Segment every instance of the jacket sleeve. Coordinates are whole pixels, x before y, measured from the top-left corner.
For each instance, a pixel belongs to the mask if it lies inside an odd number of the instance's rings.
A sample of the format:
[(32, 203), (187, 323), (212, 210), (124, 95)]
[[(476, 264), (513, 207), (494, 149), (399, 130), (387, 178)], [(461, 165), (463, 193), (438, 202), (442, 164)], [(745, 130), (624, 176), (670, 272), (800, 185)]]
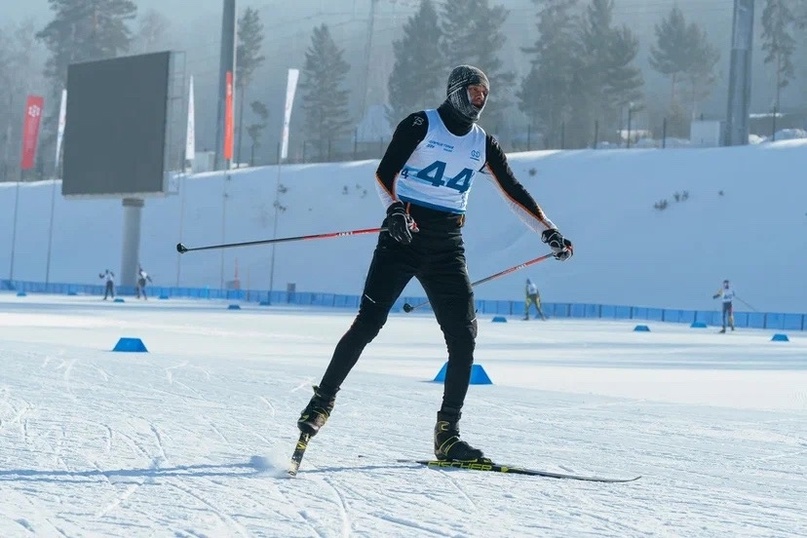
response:
[(398, 177), (404, 166), (418, 145), (425, 137), (428, 131), (428, 122), (425, 112), (421, 111), (410, 115), (399, 123), (376, 171), (376, 189), (385, 208), (397, 200), (396, 185)]
[(488, 174), (510, 207), (526, 225), (538, 233), (556, 228), (555, 224), (549, 219), (541, 208), (523, 186), (515, 177), (507, 161), (506, 155), (496, 140), (491, 135), (487, 135), (486, 150), (486, 162), (482, 170)]

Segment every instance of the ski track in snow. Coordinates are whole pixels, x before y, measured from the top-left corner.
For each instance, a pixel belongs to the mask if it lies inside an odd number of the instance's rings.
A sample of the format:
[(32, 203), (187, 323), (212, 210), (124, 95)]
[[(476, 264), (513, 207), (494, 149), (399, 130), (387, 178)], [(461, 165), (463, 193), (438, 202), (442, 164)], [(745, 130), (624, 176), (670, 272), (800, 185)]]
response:
[[(349, 537), (644, 536), (794, 536), (807, 534), (807, 517), (801, 505), (807, 496), (807, 411), (799, 400), (805, 378), (801, 370), (784, 371), (755, 397), (772, 399), (784, 390), (794, 394), (791, 408), (732, 407), (718, 400), (713, 406), (613, 395), (611, 381), (602, 384), (608, 395), (532, 389), (519, 385), (471, 386), (464, 413), (462, 436), (499, 462), (556, 471), (613, 476), (644, 475), (637, 483), (600, 484), (423, 467), (394, 460), (431, 457), (432, 427), (442, 387), (426, 381), (440, 368), (445, 350), (439, 339), (418, 341), (412, 356), (402, 357), (399, 349), (422, 333), (433, 334), (433, 321), (425, 317), (394, 320), (368, 349), (342, 390), (328, 425), (312, 440), (297, 479), (280, 478), (297, 436), (294, 424), (344, 327), (345, 316), (248, 310), (235, 316), (214, 311), (174, 314), (168, 306), (146, 312), (104, 311), (118, 321), (90, 330), (76, 323), (42, 329), (0, 325), (0, 351), (4, 360), (0, 405), (0, 536)], [(576, 344), (558, 355), (558, 362), (597, 346), (597, 338), (635, 340), (622, 324), (600, 323), (589, 333), (587, 326), (551, 321), (538, 327), (482, 327), (480, 338), (486, 368), (495, 381), (516, 364), (519, 379), (540, 381), (549, 371), (520, 351), (556, 330), (573, 331)], [(666, 348), (648, 344), (646, 353), (660, 360), (677, 360), (675, 337), (689, 354), (729, 361), (765, 357), (772, 348), (738, 341), (690, 337), (685, 329), (671, 324)], [(149, 354), (115, 354), (106, 350), (120, 335), (121, 325), (147, 342)], [(218, 326), (231, 342), (223, 350), (219, 335), (177, 330), (192, 318), (194, 326)], [(250, 455), (263, 454), (273, 463), (266, 471), (251, 466)], [(734, 373), (709, 372), (717, 384), (734, 383)], [(807, 343), (794, 337), (787, 352), (807, 351)], [(48, 303), (33, 304), (30, 313), (48, 313)], [(95, 312), (89, 309), (62, 316), (67, 320)], [(553, 350), (541, 350), (542, 361), (551, 360)], [(684, 383), (680, 395), (696, 390)], [(518, 330), (515, 347), (506, 344)], [(506, 365), (489, 357), (507, 356)], [(281, 334), (292, 343), (277, 345)], [(566, 375), (581, 375), (572, 365)], [(705, 373), (695, 369), (693, 381)]]

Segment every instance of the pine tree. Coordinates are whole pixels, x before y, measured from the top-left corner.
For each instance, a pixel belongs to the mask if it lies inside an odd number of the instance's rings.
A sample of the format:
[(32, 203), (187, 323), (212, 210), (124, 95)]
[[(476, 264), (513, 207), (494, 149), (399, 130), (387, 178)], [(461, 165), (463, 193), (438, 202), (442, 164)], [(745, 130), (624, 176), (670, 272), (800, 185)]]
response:
[(791, 9), (791, 2), (784, 0), (766, 0), (765, 6), (762, 13), (762, 48), (766, 53), (764, 63), (773, 65), (775, 80), (775, 106), (778, 111), (780, 107), (780, 92), (795, 78), (795, 71), (792, 58), (796, 48), (796, 42), (792, 33), (798, 26), (799, 20), (796, 13)]
[(652, 68), (671, 79), (671, 104), (677, 101), (678, 81), (689, 68), (691, 63), (687, 31), (687, 25), (682, 12), (676, 5), (667, 16), (662, 19), (661, 24), (655, 24), (656, 44), (652, 46), (649, 61)]
[(35, 60), (38, 53), (38, 44), (35, 38), (36, 29), (33, 20), (27, 20), (0, 29), (0, 181), (11, 181), (18, 171), (19, 147), (18, 142), (21, 138), (24, 106), (24, 100), (29, 93), (42, 93), (43, 83), (38, 64)]
[(236, 162), (241, 162), (243, 119), (243, 114), (246, 97), (247, 88), (253, 80), (255, 71), (265, 62), (265, 56), (261, 54), (262, 45), (264, 37), (264, 26), (260, 19), (258, 11), (248, 7), (238, 21), (236, 57), (236, 82), (237, 100), (239, 109), (238, 118), (238, 141), (236, 157)]
[(632, 65), (638, 55), (639, 45), (638, 41), (628, 26), (623, 26), (614, 30), (610, 43), (610, 55), (611, 63), (608, 70), (606, 91), (612, 106), (623, 106), (633, 102), (640, 102), (643, 98), (643, 91), (644, 79), (640, 69)]
[[(795, 57), (795, 61), (797, 65), (797, 72), (801, 77), (802, 83), (807, 75), (807, 30), (807, 4), (807, 0), (799, 0), (795, 7), (795, 24), (797, 29), (800, 30), (797, 34), (798, 38), (797, 53)], [(801, 91), (799, 105), (803, 108), (807, 108), (807, 96)]]
[(250, 166), (254, 166), (255, 162), (255, 152), (260, 146), (260, 140), (264, 131), (268, 125), (269, 111), (265, 104), (257, 100), (252, 102), (250, 106), (254, 116), (258, 118), (257, 122), (250, 124), (247, 128), (247, 134), (251, 140), (250, 161)]
[(393, 128), (407, 115), (415, 111), (436, 107), (444, 99), (447, 74), (445, 68), (445, 62), (441, 55), (440, 42), (442, 34), (435, 5), (432, 0), (422, 0), (418, 11), (406, 21), (402, 29), (403, 35), (400, 39), (393, 42), (393, 48), (395, 63), (388, 82), (389, 98), (390, 103), (387, 112), (388, 121)]
[(709, 43), (706, 31), (696, 24), (692, 23), (687, 26), (688, 41), (690, 45), (690, 64), (684, 75), (684, 79), (688, 84), (690, 104), (690, 112), (694, 118), (698, 112), (698, 103), (709, 96), (716, 81), (715, 67), (720, 58), (719, 50)]
[(629, 106), (636, 110), (642, 98), (643, 81), (640, 70), (633, 65), (638, 52), (638, 41), (627, 26), (613, 27), (613, 0), (591, 0), (581, 21), (580, 44), (578, 54), (582, 67), (578, 74), (581, 79), (580, 92), (586, 96), (581, 105), (575, 106), (575, 117), (584, 129), (589, 128), (596, 121), (603, 120), (606, 133), (617, 133), (618, 114), (623, 107)]
[(674, 7), (669, 14), (655, 28), (657, 40), (651, 50), (650, 63), (655, 70), (671, 78), (671, 107), (680, 100), (679, 91), (679, 82), (687, 82), (687, 96), (690, 102), (690, 114), (695, 114), (698, 102), (709, 95), (716, 79), (714, 70), (719, 58), (719, 51), (709, 43), (706, 32), (696, 23), (687, 24), (683, 14), (678, 7)]
[(55, 12), (54, 19), (36, 35), (51, 52), (51, 56), (47, 62), (45, 74), (61, 90), (66, 80), (67, 66), (71, 63), (104, 59), (116, 57), (119, 53), (128, 51), (133, 36), (126, 22), (135, 19), (137, 11), (136, 5), (130, 0), (48, 0), (51, 10)]
[(803, 30), (807, 28), (807, 1), (803, 0), (798, 0), (798, 1), (795, 7), (795, 22), (798, 28)]
[(531, 69), (522, 81), (521, 88), (517, 95), (520, 109), (527, 115), (533, 125), (540, 129), (546, 146), (560, 146), (565, 123), (572, 113), (575, 93), (581, 88), (575, 86), (579, 69), (579, 58), (575, 56), (577, 20), (572, 11), (577, 0), (535, 0), (539, 7), (537, 28), (538, 38), (533, 46), (522, 50), (531, 56)]
[(132, 39), (132, 33), (127, 25), (128, 21), (135, 19), (137, 14), (137, 5), (129, 0), (47, 0), (54, 14), (53, 19), (35, 35), (44, 44), (51, 54), (46, 63), (44, 73), (51, 86), (49, 95), (45, 100), (47, 113), (42, 126), (42, 138), (40, 155), (49, 152), (55, 141), (55, 135), (61, 91), (66, 86), (68, 65), (73, 63), (113, 58), (129, 50)]
[(166, 41), (170, 24), (169, 20), (156, 10), (150, 9), (138, 17), (138, 29), (133, 39), (134, 46), (132, 47), (133, 51), (142, 54), (156, 52), (170, 48), (166, 46)]
[[(491, 87), (490, 100), (479, 123), (498, 129), (504, 122), (506, 109), (512, 104), (511, 99), (515, 77), (514, 73), (505, 71), (499, 55), (506, 40), (502, 27), (509, 13), (503, 5), (490, 6), (490, 0), (448, 0), (441, 9), (442, 46), (449, 69), (461, 64), (469, 64), (480, 68), (488, 77)], [(443, 78), (447, 79), (448, 71)]]
[(306, 59), (301, 75), (302, 108), (304, 113), (304, 139), (311, 142), (320, 158), (326, 158), (331, 143), (346, 135), (352, 123), (348, 114), (349, 90), (343, 89), (350, 66), (343, 58), (344, 50), (337, 47), (326, 24), (313, 29), (311, 45), (305, 53)]

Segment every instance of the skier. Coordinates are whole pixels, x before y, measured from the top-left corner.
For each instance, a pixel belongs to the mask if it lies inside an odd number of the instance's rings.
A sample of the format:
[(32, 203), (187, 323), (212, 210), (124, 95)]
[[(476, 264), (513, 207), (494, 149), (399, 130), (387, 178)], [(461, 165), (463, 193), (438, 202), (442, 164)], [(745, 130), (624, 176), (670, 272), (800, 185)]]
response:
[(536, 285), (527, 277), (525, 288), (525, 309), (524, 320), (529, 320), (529, 310), (531, 305), (535, 305), (537, 311), (537, 315), (543, 320), (547, 319), (543, 312), (542, 313), (540, 294)]
[(468, 194), (478, 171), (488, 174), (514, 212), (550, 247), (558, 260), (566, 260), (573, 255), (572, 243), (565, 239), (526, 190), (516, 179), (498, 142), (475, 123), (488, 100), (489, 83), (485, 74), (476, 67), (461, 64), (452, 70), (448, 79), (446, 100), (436, 109), (414, 112), (400, 122), (376, 172), (377, 191), (387, 211), (382, 225), (389, 231), (380, 233), (364, 287), (358, 314), (351, 326), (337, 344), (330, 362), (313, 396), (296, 422), (302, 434), (315, 435), (326, 422), (333, 410), (336, 394), (368, 343), (372, 341), (386, 322), (391, 307), (412, 277), (417, 278), (427, 294), (447, 344), (448, 362), (442, 403), (434, 430), (434, 452), (437, 459), (472, 461), (483, 459), (485, 454), (460, 438), (459, 422), (470, 379), (477, 327), (472, 288), (467, 271), (462, 233)]
[(735, 331), (732, 302), (735, 296), (735, 292), (730, 286), (729, 280), (725, 279), (722, 286), (713, 297), (713, 299), (722, 298), (722, 328), (720, 333), (726, 333), (727, 320), (732, 331)]
[(141, 265), (138, 270), (138, 274), (136, 292), (137, 298), (140, 298), (142, 292), (143, 299), (147, 301), (146, 286), (146, 282), (152, 282), (151, 277), (143, 269)]
[(113, 300), (115, 295), (114, 284), (114, 280), (115, 274), (108, 269), (106, 269), (104, 273), (99, 273), (99, 278), (105, 280), (105, 290), (103, 300), (106, 300), (109, 295)]

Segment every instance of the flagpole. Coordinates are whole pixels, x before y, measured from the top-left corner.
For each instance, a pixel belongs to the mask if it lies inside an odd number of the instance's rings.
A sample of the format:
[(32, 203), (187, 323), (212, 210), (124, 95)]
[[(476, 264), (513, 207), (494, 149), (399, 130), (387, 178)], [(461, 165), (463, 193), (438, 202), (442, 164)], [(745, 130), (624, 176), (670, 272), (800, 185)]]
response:
[(12, 238), (9, 276), (9, 280), (13, 280), (15, 255), (17, 224), (20, 185), (24, 170), (28, 170), (34, 167), (41, 118), (44, 105), (44, 97), (36, 95), (28, 95), (25, 108), (25, 118), (23, 127), (22, 146), (22, 152), (20, 164), (20, 175), (17, 182), (15, 195), (14, 216), (12, 231)]
[[(288, 148), (290, 121), (293, 103), (299, 76), (299, 69), (289, 69), (288, 74), (287, 87), (281, 145), (278, 157), (276, 183), (274, 207), (273, 239), (277, 237), (277, 223), (280, 210), (279, 196), (280, 192), (280, 182), (282, 163), (288, 156)], [(268, 302), (271, 302), (271, 294), (273, 290), (274, 281), (275, 259), (275, 252), (276, 244), (273, 243), (271, 251), (269, 293)]]
[[(226, 242), (226, 224), (227, 202), (229, 195), (227, 191), (227, 186), (231, 178), (230, 174), (233, 162), (234, 112), (234, 87), (235, 80), (233, 71), (227, 71), (225, 75), (225, 105), (224, 138), (223, 155), (225, 162), (225, 173), (222, 183), (222, 221), (221, 225), (222, 243)], [(220, 288), (225, 289), (225, 254), (222, 249), (220, 260)]]
[[(190, 165), (192, 173), (192, 168), (195, 157), (195, 114), (194, 93), (193, 76), (191, 74), (189, 85), (186, 136), (185, 158), (183, 164), (183, 173), (178, 186), (179, 190), (180, 204), (179, 229), (178, 234), (181, 243), (184, 225), (185, 201), (185, 196), (184, 192), (186, 188), (187, 168)], [(176, 286), (180, 287), (181, 271), (181, 256), (177, 254)]]
[(51, 191), (50, 217), (49, 232), (46, 266), (45, 285), (49, 283), (54, 222), (56, 188), (56, 184), (60, 174), (60, 155), (65, 125), (66, 115), (66, 101), (67, 93), (65, 88), (62, 92), (59, 112), (57, 134), (55, 162), (54, 176)]
[(49, 277), (51, 261), (52, 244), (54, 223), (56, 188), (57, 179), (55, 177), (52, 181), (51, 195), (50, 212), (49, 234), (47, 251), (46, 266), (45, 285), (49, 284)]
[(9, 278), (10, 282), (14, 280), (14, 273), (15, 251), (16, 241), (17, 223), (19, 199), (19, 195), (21, 179), (21, 176), (16, 183), (15, 196), (14, 211), (12, 231), (11, 248), (10, 261)]

